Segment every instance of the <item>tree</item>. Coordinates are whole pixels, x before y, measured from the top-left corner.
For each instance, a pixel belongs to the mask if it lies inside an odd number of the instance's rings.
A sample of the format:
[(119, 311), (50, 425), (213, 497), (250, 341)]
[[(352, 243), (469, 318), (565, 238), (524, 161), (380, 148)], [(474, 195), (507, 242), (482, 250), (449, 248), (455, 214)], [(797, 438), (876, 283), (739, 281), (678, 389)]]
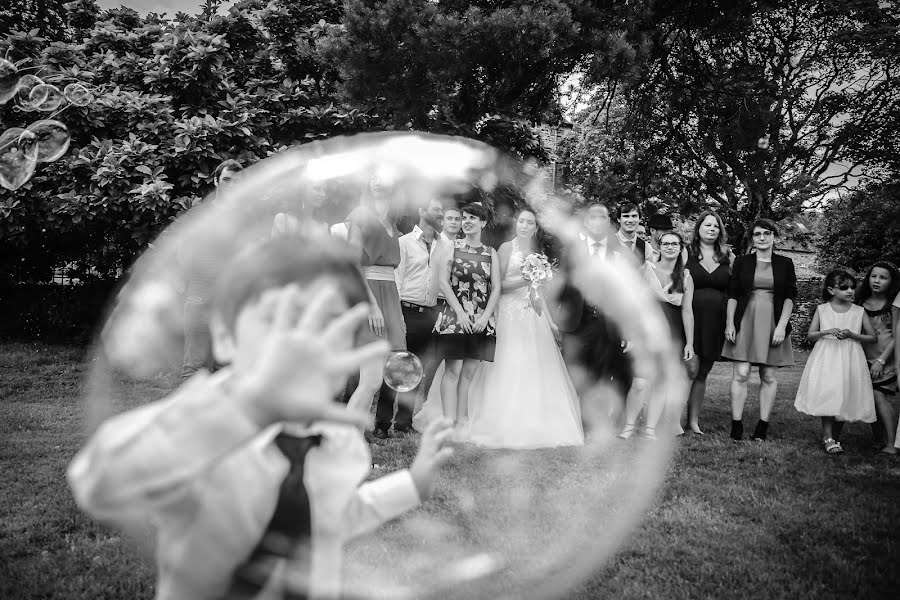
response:
[(824, 210), (821, 235), (818, 244), (820, 249), (819, 260), (825, 269), (837, 267), (848, 267), (859, 273), (864, 272), (875, 260), (888, 260), (900, 265), (900, 180), (857, 189), (830, 203)]
[(763, 0), (737, 5), (710, 0), (683, 5), (666, 2), (640, 5), (632, 13), (632, 23), (622, 32), (633, 48), (634, 68), (617, 73), (607, 65), (595, 65), (587, 80), (613, 90), (605, 99), (622, 93), (629, 111), (623, 133), (660, 172), (668, 172), (682, 181), (682, 193), (667, 200), (680, 209), (706, 205), (710, 201), (735, 222), (744, 225), (759, 217), (782, 218), (821, 204), (828, 194), (848, 187), (857, 176), (866, 176), (876, 157), (852, 151), (856, 141), (873, 135), (886, 110), (900, 96), (893, 70), (898, 21), (888, 5), (872, 0)]
[[(248, 164), (295, 143), (343, 133), (363, 131), (379, 122), (360, 109), (340, 105), (335, 88), (318, 86), (311, 78), (292, 79), (272, 57), (277, 49), (260, 21), (265, 7), (254, 4), (225, 15), (202, 19), (185, 15), (174, 21), (155, 15), (144, 17), (127, 8), (104, 11), (83, 39), (70, 41), (42, 37), (36, 32), (12, 32), (0, 45), (0, 51), (22, 61), (44, 80), (61, 86), (74, 78), (94, 88), (96, 100), (89, 107), (68, 107), (60, 117), (70, 129), (71, 147), (59, 161), (41, 165), (31, 180), (16, 192), (0, 191), (0, 270), (17, 280), (47, 280), (52, 268), (72, 263), (83, 277), (114, 277), (173, 219), (210, 189), (213, 168), (223, 159), (235, 157)], [(28, 125), (36, 115), (0, 105), (0, 119), (5, 127)], [(91, 14), (91, 2), (72, 5), (80, 19)]]

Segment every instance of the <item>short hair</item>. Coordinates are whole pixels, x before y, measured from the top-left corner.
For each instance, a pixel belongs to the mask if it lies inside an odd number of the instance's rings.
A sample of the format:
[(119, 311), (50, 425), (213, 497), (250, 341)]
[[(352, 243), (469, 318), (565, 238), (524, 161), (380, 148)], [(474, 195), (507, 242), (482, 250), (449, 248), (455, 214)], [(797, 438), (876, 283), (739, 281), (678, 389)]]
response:
[(831, 300), (834, 296), (828, 290), (833, 287), (838, 287), (842, 284), (849, 283), (851, 288), (857, 288), (857, 281), (855, 276), (845, 269), (834, 269), (827, 274), (824, 281), (822, 296), (825, 301)]
[(607, 204), (603, 202), (598, 200), (594, 200), (587, 203), (584, 207), (582, 211), (583, 216), (585, 216), (593, 209), (598, 207), (602, 207), (606, 212), (608, 216), (612, 216), (612, 212)]
[(244, 170), (242, 166), (237, 160), (232, 159), (228, 159), (221, 162), (216, 168), (214, 172), (214, 182), (218, 183), (222, 173), (226, 170), (237, 172)]
[(759, 228), (770, 231), (776, 236), (780, 235), (779, 229), (773, 220), (766, 218), (761, 218), (754, 221), (751, 227), (751, 233), (755, 228)]
[(488, 214), (486, 209), (483, 204), (479, 203), (471, 203), (464, 205), (461, 209), (460, 213), (467, 213), (477, 217), (481, 220), (487, 222), (488, 220)]
[(461, 211), (459, 207), (455, 204), (450, 204), (443, 207), (443, 213), (445, 214), (449, 211), (453, 211), (457, 212), (461, 214)]
[(234, 325), (241, 311), (260, 297), (265, 291), (294, 283), (307, 284), (323, 276), (331, 276), (335, 278), (349, 305), (353, 306), (368, 299), (366, 284), (358, 265), (358, 258), (354, 256), (349, 246), (326, 236), (292, 234), (271, 239), (250, 247), (233, 258), (226, 266), (217, 280), (213, 297), (213, 312), (220, 316), (229, 331), (233, 331)]
[(616, 219), (619, 220), (621, 219), (621, 215), (627, 213), (634, 211), (638, 213), (639, 217), (642, 218), (643, 214), (640, 207), (636, 202), (630, 201), (626, 201), (621, 203), (617, 206), (616, 215)]

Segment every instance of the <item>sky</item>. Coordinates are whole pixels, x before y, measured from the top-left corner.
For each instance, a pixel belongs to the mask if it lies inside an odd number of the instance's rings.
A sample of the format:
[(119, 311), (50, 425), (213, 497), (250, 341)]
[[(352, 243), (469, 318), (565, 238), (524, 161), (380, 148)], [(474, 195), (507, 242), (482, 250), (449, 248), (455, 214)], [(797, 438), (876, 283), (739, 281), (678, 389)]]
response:
[[(198, 12), (203, 0), (98, 0), (98, 4), (102, 9), (115, 8), (123, 5), (136, 10), (140, 14), (145, 15), (151, 12), (161, 13), (165, 12), (170, 16), (174, 16), (177, 12), (182, 11), (190, 14)], [(225, 10), (232, 3), (227, 1), (223, 3)], [(223, 12), (222, 7), (219, 12)]]

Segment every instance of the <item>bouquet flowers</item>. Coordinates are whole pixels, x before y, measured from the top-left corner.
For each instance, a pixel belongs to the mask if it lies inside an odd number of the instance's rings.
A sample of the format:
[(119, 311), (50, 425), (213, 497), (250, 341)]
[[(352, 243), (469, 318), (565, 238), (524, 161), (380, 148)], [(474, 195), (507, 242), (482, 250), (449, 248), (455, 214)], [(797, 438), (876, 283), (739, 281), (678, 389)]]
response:
[(552, 266), (545, 254), (538, 253), (533, 253), (524, 258), (522, 273), (523, 278), (530, 283), (528, 296), (531, 307), (540, 315), (542, 311), (541, 305), (538, 298), (538, 288), (544, 283), (552, 279), (553, 275)]

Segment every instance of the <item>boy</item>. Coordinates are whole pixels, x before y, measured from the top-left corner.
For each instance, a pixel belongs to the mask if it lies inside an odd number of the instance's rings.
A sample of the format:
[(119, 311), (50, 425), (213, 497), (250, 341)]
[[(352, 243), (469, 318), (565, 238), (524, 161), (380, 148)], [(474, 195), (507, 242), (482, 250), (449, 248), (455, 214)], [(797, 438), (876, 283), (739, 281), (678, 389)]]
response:
[(212, 318), (213, 347), (217, 360), (230, 366), (212, 375), (201, 371), (168, 398), (117, 415), (101, 426), (70, 465), (68, 476), (78, 505), (97, 518), (124, 524), (150, 519), (157, 531), (158, 584), (156, 598), (338, 598), (343, 542), (407, 511), (429, 496), (438, 469), (450, 456), (448, 423), (439, 423), (425, 431), (412, 468), (363, 484), (372, 463), (368, 447), (355, 424), (365, 423), (365, 417), (330, 402), (350, 372), (388, 352), (384, 341), (354, 349), (355, 332), (367, 322), (365, 283), (348, 249), (333, 242), (291, 236), (270, 240), (243, 253), (225, 268), (215, 290)]

